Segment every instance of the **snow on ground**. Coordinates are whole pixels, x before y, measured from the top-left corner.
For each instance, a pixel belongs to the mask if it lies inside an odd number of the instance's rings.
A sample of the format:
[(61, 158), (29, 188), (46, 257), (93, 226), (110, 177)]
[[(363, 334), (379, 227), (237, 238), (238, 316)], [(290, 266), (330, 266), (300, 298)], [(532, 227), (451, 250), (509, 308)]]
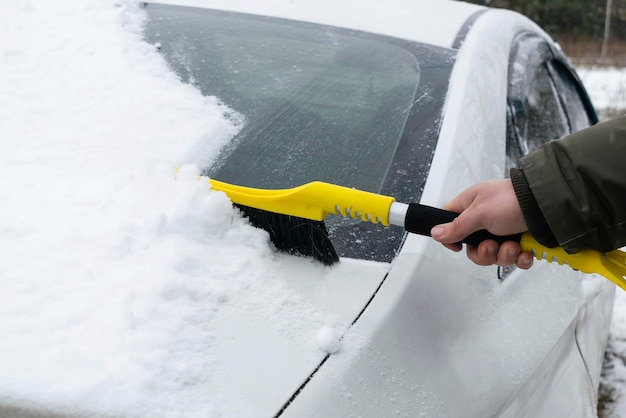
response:
[[(207, 416), (214, 406), (202, 383), (213, 378), (211, 317), (230, 301), (258, 308), (288, 304), (295, 296), (275, 283), (265, 284), (266, 278), (279, 275), (275, 266), (282, 260), (270, 250), (265, 233), (246, 224), (223, 194), (210, 191), (207, 182), (198, 179), (198, 170), (184, 154), (189, 149), (203, 148), (209, 158), (238, 130), (237, 115), (175, 78), (153, 48), (141, 40), (142, 11), (131, 3), (103, 0), (1, 1), (0, 50), (0, 218), (0, 404), (41, 405), (65, 411), (90, 411), (117, 416)], [(291, 303), (290, 309), (302, 310), (309, 322), (289, 325), (311, 335), (310, 349), (319, 351), (315, 333), (327, 317), (303, 303)], [(267, 285), (278, 302), (267, 303)]]
[(587, 67), (578, 69), (579, 75), (590, 95), (595, 106), (601, 113), (609, 113), (614, 114), (626, 110), (626, 69), (620, 69), (612, 67)]

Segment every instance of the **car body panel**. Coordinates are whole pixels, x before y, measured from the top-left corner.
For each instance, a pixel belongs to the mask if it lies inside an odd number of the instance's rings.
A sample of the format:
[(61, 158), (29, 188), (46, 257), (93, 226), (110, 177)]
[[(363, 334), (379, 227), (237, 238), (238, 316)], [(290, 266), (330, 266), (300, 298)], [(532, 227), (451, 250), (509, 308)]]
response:
[[(207, 383), (207, 392), (217, 399), (222, 415), (232, 417), (260, 417), (271, 416), (283, 406), (293, 393), (314, 371), (328, 354), (322, 347), (310, 343), (317, 341), (319, 329), (330, 326), (339, 333), (345, 332), (357, 318), (388, 272), (389, 264), (345, 259), (332, 269), (314, 263), (302, 262), (285, 263), (282, 276), (289, 279), (277, 285), (286, 286), (301, 298), (301, 303), (310, 306), (310, 317), (304, 325), (310, 327), (310, 333), (299, 332), (300, 320), (290, 322), (290, 306), (284, 306), (282, 300), (272, 300), (272, 293), (267, 295), (267, 307), (260, 307), (256, 310), (242, 309), (236, 303), (218, 311), (212, 319), (215, 336), (217, 362), (211, 381)], [(332, 323), (321, 322), (328, 318), (334, 318)]]
[(608, 286), (606, 278), (596, 274), (583, 276), (583, 290), (584, 306), (582, 306), (577, 319), (576, 331), (576, 341), (588, 372), (592, 387), (597, 389), (599, 386), (608, 332), (605, 326), (600, 325), (597, 318), (611, 318), (613, 310), (613, 300), (615, 296), (616, 286)]
[[(422, 254), (403, 252), (395, 262), (384, 284), (354, 327), (348, 338), (366, 339), (367, 343), (358, 354), (331, 356), (283, 415), (288, 417), (321, 416), (335, 417), (355, 415), (380, 416), (391, 413), (400, 416), (415, 416), (416, 412), (430, 417), (445, 416), (483, 417), (495, 415), (526, 380), (537, 373), (537, 367), (553, 349), (577, 315), (580, 292), (579, 282), (560, 272), (560, 267), (545, 264), (534, 267), (543, 274), (527, 274), (517, 271), (503, 283), (498, 280), (494, 270), (490, 279), (480, 267), (469, 267), (463, 260), (450, 258), (437, 244), (427, 243)], [(566, 391), (559, 391), (565, 382), (559, 379), (548, 397), (575, 398), (580, 395), (573, 382), (567, 382)], [(573, 360), (566, 368), (583, 365), (578, 372), (585, 376), (584, 366), (578, 354), (571, 357), (561, 357), (561, 361)], [(580, 386), (588, 397), (592, 390), (586, 379)], [(565, 350), (554, 355), (561, 356), (576, 347), (574, 343)], [(569, 339), (573, 342), (574, 334), (570, 331)], [(561, 303), (553, 303), (556, 296)]]
[[(530, 377), (515, 393), (496, 415), (503, 418), (526, 417), (571, 417), (578, 416), (593, 417), (596, 413), (595, 396), (587, 374), (585, 372), (585, 365), (578, 351), (574, 339), (576, 322), (572, 322), (552, 349)], [(561, 390), (564, 384), (568, 385), (568, 391)], [(566, 393), (570, 396), (561, 396)]]
[[(613, 304), (607, 302), (614, 298), (615, 286), (607, 286), (606, 279), (598, 275), (585, 275), (582, 279), (582, 297), (583, 303), (577, 315), (536, 370), (509, 400), (497, 415), (503, 417), (596, 416), (597, 393), (605, 344), (599, 343), (607, 340), (607, 330), (598, 325), (597, 318), (611, 318)], [(558, 396), (566, 393), (570, 396)]]

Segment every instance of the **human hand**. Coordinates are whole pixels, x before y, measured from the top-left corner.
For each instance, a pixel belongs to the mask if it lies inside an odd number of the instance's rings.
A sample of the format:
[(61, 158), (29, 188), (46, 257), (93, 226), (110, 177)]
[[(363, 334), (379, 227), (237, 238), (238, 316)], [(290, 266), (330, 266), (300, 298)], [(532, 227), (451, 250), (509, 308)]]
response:
[[(509, 235), (527, 231), (527, 227), (510, 179), (502, 179), (477, 183), (464, 191), (446, 205), (443, 208), (460, 214), (454, 221), (436, 226), (431, 231), (432, 237), (454, 251), (460, 251), (462, 246), (459, 242), (473, 232), (484, 229), (496, 235)], [(508, 241), (500, 245), (495, 240), (485, 240), (476, 247), (467, 244), (467, 257), (478, 265), (484, 266), (496, 264), (502, 266), (516, 265), (523, 270), (531, 267), (533, 260), (532, 254), (522, 251), (519, 243), (512, 241)]]

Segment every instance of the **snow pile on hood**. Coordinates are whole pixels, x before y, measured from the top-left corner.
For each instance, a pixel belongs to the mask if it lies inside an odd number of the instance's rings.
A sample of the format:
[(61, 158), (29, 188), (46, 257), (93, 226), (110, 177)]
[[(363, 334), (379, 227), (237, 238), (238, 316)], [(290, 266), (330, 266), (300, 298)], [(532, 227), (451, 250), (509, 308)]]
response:
[[(141, 40), (142, 11), (131, 3), (100, 0), (57, 1), (3, 2), (0, 6), (3, 23), (0, 27), (0, 166), (0, 395), (1, 403), (52, 406), (62, 411), (80, 411), (129, 416), (209, 416), (213, 404), (202, 383), (211, 376), (212, 344), (211, 317), (232, 299), (255, 305), (254, 295), (263, 295), (259, 288), (271, 278), (282, 258), (271, 250), (266, 233), (253, 228), (234, 210), (224, 194), (210, 191), (206, 180), (199, 180), (197, 167), (187, 164), (186, 151), (201, 147), (210, 157), (238, 131), (237, 117), (214, 98), (206, 97), (174, 76), (153, 48)], [(287, 301), (293, 296), (273, 283), (278, 300)], [(319, 321), (321, 313), (306, 316)]]

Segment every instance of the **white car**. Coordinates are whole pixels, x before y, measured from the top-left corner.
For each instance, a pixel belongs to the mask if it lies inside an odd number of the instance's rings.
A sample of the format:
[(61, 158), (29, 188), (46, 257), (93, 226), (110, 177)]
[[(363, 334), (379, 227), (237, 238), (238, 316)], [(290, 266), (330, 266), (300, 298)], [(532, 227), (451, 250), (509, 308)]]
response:
[[(215, 95), (247, 119), (235, 143), (207, 173), (220, 180), (252, 187), (281, 188), (322, 180), (394, 196), (401, 201), (415, 201), (440, 206), (464, 188), (480, 180), (505, 177), (518, 158), (545, 141), (558, 138), (597, 122), (593, 106), (567, 58), (549, 36), (530, 20), (513, 12), (446, 0), (310, 2), (296, 0), (246, 1), (187, 1), (192, 7), (148, 4), (147, 41), (157, 44), (176, 73), (208, 95)], [(595, 415), (600, 371), (607, 337), (614, 287), (609, 281), (539, 261), (528, 271), (478, 267), (427, 238), (404, 233), (398, 229), (330, 219), (328, 226), (342, 263), (353, 270), (309, 296), (351, 313), (352, 322), (345, 327), (365, 340), (356, 354), (330, 354), (301, 359), (287, 344), (245, 351), (235, 337), (231, 349), (252, 365), (243, 379), (230, 381), (227, 391), (237, 393), (222, 406), (224, 416), (295, 417), (401, 416), (448, 417), (566, 417)], [(296, 367), (293, 379), (280, 379), (284, 367)]]
[[(517, 13), (446, 0), (359, 0), (331, 1), (277, 0), (166, 0), (146, 3), (145, 39), (158, 48), (176, 74), (208, 96), (216, 96), (243, 120), (243, 128), (215, 163), (204, 165), (205, 174), (230, 183), (263, 188), (284, 188), (319, 180), (389, 195), (402, 202), (419, 202), (439, 207), (476, 181), (505, 177), (521, 156), (548, 140), (556, 139), (597, 122), (595, 111), (573, 68), (558, 46), (534, 23)], [(600, 373), (612, 309), (614, 285), (602, 277), (539, 261), (529, 270), (480, 267), (429, 238), (406, 233), (397, 228), (332, 218), (326, 224), (340, 262), (321, 270), (312, 263), (293, 263), (290, 284), (307, 302), (336, 313), (345, 323), (318, 330), (315, 351), (290, 335), (289, 319), (247, 313), (221, 316), (213, 338), (220, 356), (215, 369), (220, 381), (206, 386), (213, 408), (206, 416), (239, 417), (578, 417), (595, 416)], [(2, 417), (19, 411), (0, 407)], [(196, 163), (206, 163), (199, 149)], [(41, 416), (24, 410), (19, 416)]]

